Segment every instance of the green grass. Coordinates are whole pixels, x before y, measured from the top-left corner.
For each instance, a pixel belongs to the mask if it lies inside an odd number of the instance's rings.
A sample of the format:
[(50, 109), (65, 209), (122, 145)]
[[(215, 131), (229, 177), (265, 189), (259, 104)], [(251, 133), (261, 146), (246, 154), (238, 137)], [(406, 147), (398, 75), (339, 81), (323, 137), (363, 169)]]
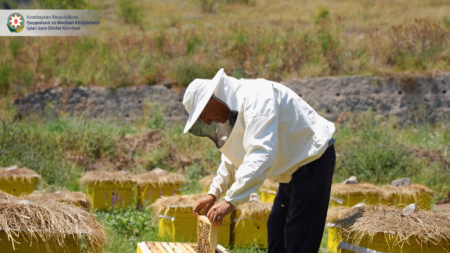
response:
[[(201, 189), (198, 183), (199, 179), (215, 171), (220, 161), (220, 153), (209, 140), (182, 134), (182, 125), (166, 127), (158, 108), (150, 106), (146, 116), (132, 123), (118, 123), (111, 120), (86, 119), (83, 115), (73, 117), (61, 115), (57, 118), (51, 116), (41, 119), (12, 120), (13, 111), (5, 112), (0, 125), (0, 167), (9, 166), (15, 164), (35, 170), (42, 175), (44, 183), (41, 188), (48, 186), (64, 187), (76, 191), (84, 191), (78, 181), (85, 169), (97, 161), (107, 164), (130, 151), (122, 146), (126, 134), (138, 135), (159, 129), (161, 136), (161, 142), (159, 148), (153, 150), (135, 149), (129, 158), (130, 166), (121, 168), (134, 173), (140, 173), (158, 167), (184, 174), (190, 182), (181, 189), (184, 194), (199, 193)], [(444, 176), (450, 172), (449, 166), (434, 156), (442, 156), (444, 147), (450, 142), (450, 129), (442, 123), (436, 125), (422, 124), (400, 126), (395, 119), (387, 119), (373, 113), (367, 112), (338, 124), (335, 136), (338, 161), (333, 182), (339, 182), (352, 175), (357, 175), (359, 180), (379, 184), (385, 184), (396, 178), (407, 176), (411, 178), (412, 182), (426, 185), (435, 191), (434, 203), (441, 199), (450, 189), (448, 178)], [(105, 252), (134, 252), (137, 242), (147, 240), (162, 241), (167, 239), (158, 237), (158, 227), (152, 223), (152, 214), (148, 211), (140, 212), (133, 209), (127, 210), (111, 210), (107, 212), (95, 212), (98, 218), (105, 226), (110, 240), (105, 248)], [(233, 252), (262, 252), (255, 248), (233, 249)], [(189, 162), (185, 165), (176, 158), (181, 154), (188, 158)], [(326, 244), (326, 235), (322, 242), (322, 249)], [(74, 157), (82, 157), (82, 162), (77, 161)]]
[[(40, 8), (92, 8), (106, 10), (117, 15), (105, 17), (101, 22), (99, 37), (60, 38), (56, 37), (22, 38), (6, 38), (0, 41), (0, 74), (5, 77), (0, 80), (0, 95), (17, 91), (21, 94), (56, 85), (96, 85), (114, 88), (155, 83), (171, 80), (184, 87), (195, 78), (210, 78), (221, 67), (236, 77), (286, 80), (294, 77), (339, 75), (376, 75), (387, 76), (400, 73), (418, 73), (431, 74), (450, 69), (449, 39), (450, 29), (448, 25), (450, 5), (441, 2), (431, 3), (401, 0), (395, 5), (384, 2), (346, 0), (338, 3), (330, 0), (315, 1), (307, 0), (300, 5), (294, 1), (286, 1), (275, 5), (269, 0), (247, 1), (238, 0), (228, 1), (137, 1), (123, 0), (113, 3), (108, 0), (92, 1), (77, 0), (73, 1), (38, 0), (33, 2)], [(209, 3), (219, 3), (217, 10), (202, 12), (202, 7), (208, 9)], [(274, 13), (283, 13), (282, 17)]]

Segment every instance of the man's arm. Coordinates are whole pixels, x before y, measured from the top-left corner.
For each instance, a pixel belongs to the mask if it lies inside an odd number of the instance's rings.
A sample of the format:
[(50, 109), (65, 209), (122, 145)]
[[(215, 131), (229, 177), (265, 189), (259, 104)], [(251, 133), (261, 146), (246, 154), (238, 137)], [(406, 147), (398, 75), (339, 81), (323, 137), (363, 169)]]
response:
[(212, 195), (216, 197), (216, 199), (220, 199), (228, 190), (235, 181), (235, 177), (236, 169), (229, 159), (224, 155), (223, 156), (223, 153), (221, 157), (222, 161), (217, 171), (217, 176), (214, 178), (212, 184), (211, 182), (210, 188), (207, 194), (208, 194)]

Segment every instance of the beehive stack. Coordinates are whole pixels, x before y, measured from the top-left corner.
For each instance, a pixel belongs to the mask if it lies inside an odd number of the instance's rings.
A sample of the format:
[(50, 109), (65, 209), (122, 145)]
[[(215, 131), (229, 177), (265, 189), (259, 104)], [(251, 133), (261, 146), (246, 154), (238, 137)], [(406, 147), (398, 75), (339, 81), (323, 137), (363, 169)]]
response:
[(332, 207), (343, 206), (351, 207), (359, 203), (365, 203), (369, 205), (373, 205), (378, 203), (381, 195), (381, 190), (376, 186), (372, 184), (366, 183), (359, 183), (355, 184), (332, 184), (331, 195)]
[(335, 221), (341, 219), (345, 213), (351, 210), (351, 208), (349, 207), (341, 206), (339, 207), (333, 207), (329, 209), (328, 210), (326, 221), (327, 221), (328, 233), (328, 241), (327, 248), (329, 252), (333, 252), (333, 253), (337, 252), (337, 248), (340, 243), (342, 239), (340, 232), (341, 232), (341, 228), (339, 225), (335, 224)]
[(382, 194), (381, 195), (381, 204), (386, 205), (393, 205), (399, 207), (403, 207), (408, 205), (414, 202), (420, 209), (427, 210), (431, 210), (431, 198), (433, 191), (425, 186), (417, 184), (412, 185), (404, 186), (398, 186), (398, 187), (386, 185), (381, 187)]
[(15, 252), (19, 253), (38, 252), (42, 253), (61, 252), (75, 252), (79, 253), (81, 250), (81, 245), (92, 252), (100, 252), (106, 239), (106, 235), (101, 225), (95, 220), (94, 216), (82, 209), (50, 199), (36, 198), (28, 198), (26, 196), (21, 198), (9, 197), (0, 199), (0, 248), (2, 252)]
[(24, 168), (20, 168), (16, 165), (8, 168), (0, 168), (0, 190), (6, 193), (16, 196), (24, 195), (32, 193), (35, 189), (37, 185), (41, 178), (35, 171), (28, 169)]
[(83, 208), (85, 210), (89, 212), (91, 209), (92, 204), (89, 198), (84, 194), (80, 192), (73, 192), (66, 190), (62, 190), (54, 191), (48, 190), (50, 191), (45, 191), (41, 193), (32, 194), (26, 197), (29, 199), (55, 200), (64, 203), (76, 206), (77, 207)]
[[(193, 212), (193, 207), (196, 201), (204, 197), (204, 194), (198, 194), (194, 195), (184, 195), (160, 198), (155, 203), (151, 205), (155, 218), (159, 223), (159, 236), (169, 238), (173, 241), (195, 242), (197, 239), (197, 220)], [(222, 225), (218, 230), (218, 243), (224, 246), (228, 246), (230, 243), (230, 231), (231, 221), (230, 216), (226, 216), (223, 220)]]
[(86, 191), (88, 196), (92, 203), (92, 209), (102, 210), (106, 210), (111, 207), (126, 207), (132, 204), (133, 200), (133, 189), (135, 185), (135, 180), (133, 176), (126, 174), (128, 173), (117, 172), (91, 171), (85, 174), (80, 181), (82, 184), (86, 185)]
[(279, 186), (279, 183), (272, 181), (274, 180), (266, 179), (260, 189), (261, 195), (261, 200), (262, 202), (266, 202), (273, 203)]
[(200, 180), (200, 184), (204, 192), (207, 193), (209, 191), (211, 183), (213, 182), (213, 179), (217, 176), (215, 175), (209, 175), (205, 177)]
[(267, 248), (267, 222), (273, 203), (263, 203), (257, 200), (238, 205), (232, 215), (232, 224), (231, 243), (236, 247), (247, 247), (253, 245), (263, 248)]
[(380, 205), (376, 205), (352, 210), (344, 215), (343, 219), (336, 221), (336, 223), (342, 226), (342, 241), (338, 247), (341, 253), (362, 252), (380, 252), (403, 253), (439, 253), (450, 252), (450, 213), (436, 213), (420, 210), (404, 211), (400, 208)]
[(136, 196), (138, 200), (138, 205), (145, 206), (149, 204), (153, 203), (159, 198), (163, 196), (173, 196), (181, 194), (181, 187), (186, 181), (184, 176), (179, 174), (167, 172), (167, 171), (158, 168), (149, 172), (135, 176), (137, 183), (136, 192)]

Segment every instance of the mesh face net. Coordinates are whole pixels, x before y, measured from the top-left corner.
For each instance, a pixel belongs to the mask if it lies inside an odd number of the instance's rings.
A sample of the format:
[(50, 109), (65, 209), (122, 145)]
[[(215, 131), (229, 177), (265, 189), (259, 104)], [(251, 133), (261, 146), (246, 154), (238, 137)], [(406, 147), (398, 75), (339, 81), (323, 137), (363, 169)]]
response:
[(232, 130), (232, 128), (228, 120), (226, 123), (222, 124), (214, 122), (212, 122), (209, 126), (204, 123), (200, 120), (197, 120), (194, 124), (189, 131), (192, 134), (201, 137), (207, 137), (212, 140), (218, 149), (219, 149), (224, 145), (228, 138)]

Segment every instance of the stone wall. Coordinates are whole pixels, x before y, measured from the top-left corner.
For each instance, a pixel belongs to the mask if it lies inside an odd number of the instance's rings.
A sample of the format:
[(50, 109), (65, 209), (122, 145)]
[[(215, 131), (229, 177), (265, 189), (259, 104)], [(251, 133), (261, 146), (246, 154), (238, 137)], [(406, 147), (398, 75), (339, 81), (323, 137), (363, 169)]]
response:
[[(415, 76), (407, 76), (388, 78), (367, 77), (359, 76), (312, 78), (296, 79), (283, 83), (294, 91), (326, 118), (335, 122), (343, 112), (357, 112), (371, 110), (387, 115), (396, 115), (402, 123), (412, 119), (424, 119), (428, 121), (442, 121), (450, 118), (450, 74), (441, 74), (433, 77)], [(105, 88), (53, 88), (15, 100), (14, 104), (21, 115), (41, 115), (64, 112), (69, 113), (86, 112), (88, 117), (101, 117), (106, 116), (126, 120), (141, 116), (146, 110), (150, 104), (161, 104), (165, 118), (170, 122), (185, 122), (187, 115), (182, 104), (184, 89), (173, 89), (160, 85), (123, 88), (113, 90)]]

